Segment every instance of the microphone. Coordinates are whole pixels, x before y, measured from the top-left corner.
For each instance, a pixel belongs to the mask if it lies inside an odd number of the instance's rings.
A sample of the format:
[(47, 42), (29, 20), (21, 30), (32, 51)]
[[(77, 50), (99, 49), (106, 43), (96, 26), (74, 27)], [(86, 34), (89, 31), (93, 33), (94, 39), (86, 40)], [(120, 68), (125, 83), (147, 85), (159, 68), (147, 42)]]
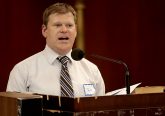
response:
[[(126, 63), (120, 60), (116, 60), (102, 56), (94, 54), (90, 56), (107, 61), (109, 61), (115, 63), (124, 65), (125, 69), (125, 78), (126, 92), (128, 94), (130, 94), (130, 75), (128, 67)], [(81, 60), (85, 55), (85, 54), (81, 49), (77, 48), (76, 48), (72, 50), (71, 55), (72, 58), (77, 61)]]
[(77, 61), (81, 60), (85, 55), (85, 54), (81, 49), (77, 48), (76, 48), (72, 50), (71, 55), (72, 58)]
[(108, 61), (113, 62), (115, 63), (124, 65), (125, 69), (125, 78), (126, 92), (128, 94), (130, 94), (130, 75), (128, 67), (126, 63), (120, 60), (116, 60), (102, 56), (94, 54), (92, 56), (96, 58)]

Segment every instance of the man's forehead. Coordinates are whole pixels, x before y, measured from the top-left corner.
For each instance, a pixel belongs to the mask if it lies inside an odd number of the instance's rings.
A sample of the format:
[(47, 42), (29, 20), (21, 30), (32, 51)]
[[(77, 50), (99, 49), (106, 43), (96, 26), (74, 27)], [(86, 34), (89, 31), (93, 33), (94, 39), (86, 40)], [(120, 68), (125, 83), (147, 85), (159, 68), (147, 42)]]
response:
[(71, 12), (61, 13), (56, 13), (58, 12), (50, 14), (50, 16), (64, 16), (68, 15), (69, 16), (73, 16), (74, 18), (74, 16)]
[[(65, 14), (55, 13), (50, 15), (48, 21), (50, 21), (50, 20), (54, 22), (56, 22), (57, 21), (60, 22), (60, 21), (69, 21), (72, 22), (72, 21), (75, 22), (75, 20), (74, 20), (74, 16), (72, 15), (72, 13), (65, 13)], [(66, 18), (65, 18), (66, 17)], [(53, 19), (53, 20), (52, 20)]]

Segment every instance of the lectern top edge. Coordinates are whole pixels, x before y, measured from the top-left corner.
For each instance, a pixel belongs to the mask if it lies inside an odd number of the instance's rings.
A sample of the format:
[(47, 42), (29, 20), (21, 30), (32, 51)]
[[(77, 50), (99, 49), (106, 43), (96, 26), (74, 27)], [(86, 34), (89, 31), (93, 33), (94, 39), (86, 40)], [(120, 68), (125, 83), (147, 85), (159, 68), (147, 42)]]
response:
[(39, 95), (35, 95), (30, 93), (26, 94), (28, 93), (13, 92), (0, 92), (0, 96), (13, 98), (22, 99), (35, 98), (41, 98), (43, 97)]

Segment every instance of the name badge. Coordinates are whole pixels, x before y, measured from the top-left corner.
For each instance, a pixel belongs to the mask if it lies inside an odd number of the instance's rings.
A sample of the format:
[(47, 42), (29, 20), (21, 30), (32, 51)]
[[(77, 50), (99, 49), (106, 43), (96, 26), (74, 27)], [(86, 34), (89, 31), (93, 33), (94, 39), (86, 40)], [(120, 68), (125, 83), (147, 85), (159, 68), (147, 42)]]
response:
[(94, 84), (83, 84), (84, 89), (85, 93), (85, 96), (91, 96), (95, 94), (95, 91)]

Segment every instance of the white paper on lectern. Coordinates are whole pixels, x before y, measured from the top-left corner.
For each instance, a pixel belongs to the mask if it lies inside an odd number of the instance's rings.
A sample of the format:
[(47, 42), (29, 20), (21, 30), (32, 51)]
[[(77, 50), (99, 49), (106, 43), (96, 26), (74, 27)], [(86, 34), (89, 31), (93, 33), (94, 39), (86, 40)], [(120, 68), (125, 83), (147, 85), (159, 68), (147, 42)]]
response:
[[(109, 92), (106, 93), (106, 95), (126, 95), (126, 88), (122, 88), (120, 89), (119, 89)], [(138, 84), (131, 85), (130, 88), (130, 93), (132, 93), (136, 87), (140, 85), (142, 83), (136, 83)]]

